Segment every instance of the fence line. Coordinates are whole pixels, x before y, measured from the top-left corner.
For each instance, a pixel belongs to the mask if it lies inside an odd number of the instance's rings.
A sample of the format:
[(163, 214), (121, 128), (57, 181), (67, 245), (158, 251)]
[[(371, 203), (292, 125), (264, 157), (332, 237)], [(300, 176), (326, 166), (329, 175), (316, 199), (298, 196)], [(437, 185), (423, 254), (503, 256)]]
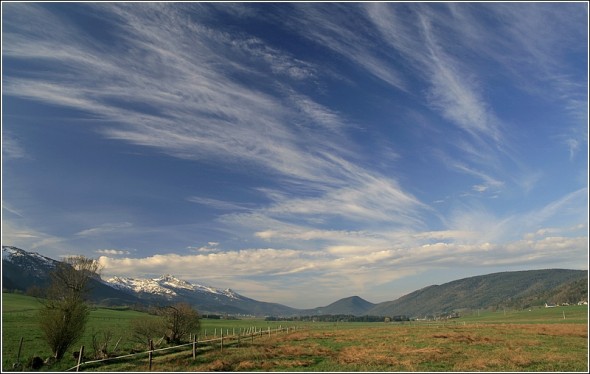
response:
[[(254, 336), (264, 336), (267, 332), (262, 330), (262, 328), (250, 327), (245, 334), (238, 333), (238, 335), (230, 335), (224, 336), (222, 331), (221, 337), (203, 340), (194, 340), (191, 342), (169, 347), (154, 349), (152, 344), (150, 344), (150, 349), (146, 351), (128, 354), (119, 356), (87, 361), (82, 361), (82, 354), (79, 355), (78, 364), (64, 371), (70, 371), (74, 370), (79, 371), (82, 366), (126, 358), (142, 355), (148, 355), (149, 363), (149, 368), (151, 371), (151, 366), (153, 355), (153, 353), (158, 352), (175, 349), (187, 346), (193, 346), (193, 360), (196, 355), (196, 346), (200, 344), (220, 342), (221, 346), (221, 350), (223, 350), (223, 341), (236, 340), (239, 344), (241, 337), (251, 337), (253, 343)], [(271, 331), (281, 332), (282, 331), (293, 331), (298, 329), (298, 326), (284, 328), (280, 326), (275, 330), (268, 329), (268, 334), (269, 338), (271, 335)], [(83, 352), (84, 346), (81, 347), (81, 352)]]

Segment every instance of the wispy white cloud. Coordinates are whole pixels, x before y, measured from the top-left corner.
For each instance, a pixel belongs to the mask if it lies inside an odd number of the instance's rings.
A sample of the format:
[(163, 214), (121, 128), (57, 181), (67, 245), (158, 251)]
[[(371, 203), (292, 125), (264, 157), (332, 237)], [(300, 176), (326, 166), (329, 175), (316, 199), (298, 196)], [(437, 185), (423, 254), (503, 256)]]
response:
[(216, 252), (220, 251), (219, 244), (221, 243), (217, 242), (208, 242), (206, 245), (198, 247), (193, 247), (191, 246), (187, 247), (188, 249), (203, 253), (212, 252)]
[(131, 252), (127, 250), (109, 249), (99, 249), (95, 251), (95, 252), (102, 255), (129, 255), (130, 253)]
[[(366, 164), (351, 135), (362, 127), (318, 92), (299, 89), (303, 86), (317, 88), (320, 74), (353, 86), (353, 79), (346, 80), (344, 71), (361, 72), (396, 94), (416, 97), (431, 120), (427, 126), (419, 124), (427, 117), (410, 117), (415, 108), (399, 114), (405, 122), (417, 124), (429, 144), (418, 157), (432, 158), (469, 178), (463, 191), (478, 197), (496, 194), (513, 182), (528, 192), (539, 182), (541, 173), (517, 160), (505, 122), (507, 114), (496, 110), (489, 95), (490, 72), (533, 80), (525, 87), (532, 93), (548, 80), (556, 89), (558, 97), (578, 119), (585, 117), (583, 84), (573, 84), (573, 74), (558, 75), (560, 60), (551, 57), (551, 48), (575, 30), (558, 31), (563, 20), (550, 23), (540, 37), (533, 34), (551, 14), (542, 8), (518, 7), (532, 16), (524, 22), (509, 5), (485, 6), (489, 13), (474, 11), (474, 4), (420, 4), (412, 12), (405, 4), (295, 4), (280, 18), (286, 27), (345, 63), (338, 67), (294, 55), (255, 36), (216, 28), (205, 22), (208, 6), (189, 4), (204, 9), (194, 16), (198, 23), (181, 11), (188, 5), (111, 3), (88, 5), (123, 38), (114, 43), (100, 42), (38, 4), (10, 4), (9, 32), (4, 33), (4, 58), (43, 61), (46, 75), (6, 75), (2, 94), (78, 109), (94, 119), (95, 129), (103, 137), (152, 148), (168, 155), (262, 177), (257, 191), (266, 199), (257, 205), (187, 193), (182, 199), (217, 211), (216, 224), (224, 225), (225, 233), (238, 236), (236, 248), (217, 237), (195, 241), (194, 226), (140, 227), (129, 222), (90, 224), (73, 234), (74, 240), (93, 240), (102, 235), (129, 232), (145, 236), (182, 236), (186, 255), (162, 254), (133, 258), (120, 249), (98, 249), (106, 272), (136, 276), (169, 272), (192, 281), (208, 280), (220, 287), (242, 286), (268, 296), (273, 291), (265, 280), (273, 279), (273, 288), (283, 290), (273, 301), (289, 301), (292, 294), (319, 285), (344, 297), (376, 283), (381, 284), (434, 267), (464, 268), (513, 264), (546, 265), (560, 261), (574, 267), (587, 250), (587, 237), (578, 231), (562, 230), (555, 218), (568, 215), (568, 225), (587, 223), (583, 203), (587, 189), (581, 189), (529, 212), (503, 214), (482, 203), (457, 203), (450, 213), (441, 214), (421, 200), (418, 188), (410, 193), (403, 173)], [(65, 242), (63, 238), (3, 223), (3, 237), (30, 248)], [(588, 134), (574, 126), (558, 135), (574, 160)], [(392, 166), (410, 155), (388, 142), (378, 154)], [(257, 18), (265, 15), (236, 4), (221, 11)], [(9, 155), (25, 154), (8, 134), (4, 145)], [(496, 33), (482, 32), (478, 22), (497, 24)], [(246, 250), (237, 248), (258, 241)], [(101, 244), (93, 248), (118, 248)], [(20, 22), (39, 18), (40, 23)]]
[[(84, 44), (66, 30), (60, 43), (68, 45), (54, 58), (56, 63), (62, 60), (68, 61), (68, 74), (55, 72), (54, 80), (33, 80), (11, 77), (6, 84), (6, 93), (86, 110), (99, 118), (120, 124), (101, 128), (100, 132), (110, 138), (156, 148), (176, 157), (219, 164), (223, 167), (244, 166), (253, 171), (261, 166), (282, 179), (281, 193), (268, 195), (272, 202), (256, 213), (287, 222), (294, 220), (342, 219), (348, 222), (374, 222), (411, 226), (423, 224), (419, 212), (428, 208), (406, 190), (393, 178), (366, 170), (350, 151), (352, 142), (345, 134), (350, 122), (340, 114), (292, 88), (277, 87), (263, 77), (269, 64), (274, 65), (276, 74), (290, 74), (291, 78), (304, 79), (314, 77), (314, 65), (298, 59), (257, 39), (234, 35), (186, 21), (172, 6), (129, 7), (113, 4), (97, 7), (118, 19), (116, 26), (124, 36), (125, 49), (110, 46), (99, 48), (94, 44)], [(241, 211), (254, 208), (242, 204), (203, 197), (191, 196), (188, 201), (221, 210)], [(23, 54), (30, 58), (33, 53), (22, 40), (16, 39), (11, 57)], [(93, 235), (122, 227), (103, 226), (80, 231), (77, 236)], [(293, 197), (290, 191), (299, 191), (300, 187), (306, 189), (309, 197)], [(255, 62), (243, 70), (240, 60), (245, 56)], [(250, 78), (263, 83), (254, 87), (247, 83)], [(46, 38), (48, 49), (59, 47)], [(104, 53), (111, 48), (117, 48), (117, 53)], [(92, 70), (92, 75), (82, 73)], [(199, 53), (191, 52), (198, 47)]]
[[(475, 267), (525, 264), (529, 266), (555, 266), (560, 264), (558, 259), (562, 257), (564, 265), (579, 268), (568, 259), (578, 258), (586, 253), (587, 241), (586, 236), (572, 237), (553, 236), (529, 240), (521, 240), (500, 244), (486, 242), (465, 244), (438, 242), (403, 248), (375, 249), (364, 248), (361, 252), (358, 248), (332, 247), (323, 252), (267, 248), (181, 256), (176, 254), (158, 255), (142, 258), (115, 258), (103, 256), (98, 259), (103, 266), (105, 275), (122, 273), (140, 277), (149, 274), (168, 272), (195, 282), (212, 282), (222, 287), (234, 287), (244, 282), (264, 283), (263, 279), (272, 279), (273, 288), (280, 286), (281, 292), (272, 293), (266, 288), (259, 290), (253, 287), (246, 296), (263, 298), (273, 294), (273, 300), (302, 307), (316, 306), (325, 301), (325, 294), (315, 299), (311, 296), (306, 306), (302, 300), (298, 306), (292, 304), (294, 300), (290, 295), (301, 291), (299, 279), (304, 283), (313, 279), (314, 285), (331, 279), (335, 284), (323, 288), (334, 294), (334, 298), (348, 296), (352, 293), (359, 292), (369, 285), (383, 284), (433, 266), (454, 268), (458, 266)], [(193, 269), (199, 269), (197, 277)]]
[(10, 220), (3, 216), (2, 225), (2, 243), (6, 245), (11, 245), (27, 249), (48, 248), (55, 248), (66, 241), (67, 241), (67, 237), (52, 235), (40, 230), (32, 228), (20, 222), (22, 220)]
[(74, 234), (76, 236), (84, 237), (102, 235), (109, 233), (125, 230), (130, 228), (134, 225), (129, 222), (122, 222), (120, 223), (106, 223), (96, 227), (85, 229)]
[(356, 5), (331, 4), (327, 6), (315, 6), (315, 4), (295, 4), (295, 9), (289, 9), (289, 14), (285, 16), (284, 23), (296, 32), (311, 40), (318, 42), (323, 46), (360, 66), (379, 79), (402, 91), (406, 90), (408, 84), (404, 76), (396, 69), (392, 67), (395, 63), (395, 57), (387, 56), (387, 52), (382, 49), (374, 48), (375, 42), (371, 40), (372, 30), (362, 22), (358, 22), (359, 13)]
[(428, 6), (420, 7), (416, 14), (395, 4), (373, 3), (365, 8), (367, 17), (375, 26), (387, 44), (402, 55), (408, 67), (412, 67), (430, 87), (426, 97), (433, 108), (454, 124), (476, 138), (484, 136), (496, 142), (501, 141), (501, 136), (498, 126), (498, 121), (489, 106), (482, 97), (475, 73), (469, 66), (453, 57), (445, 51), (453, 49), (449, 43), (448, 36), (437, 20), (441, 12), (434, 15)]
[(4, 160), (11, 159), (27, 159), (30, 157), (21, 144), (20, 140), (7, 131), (2, 131), (2, 157)]
[(190, 197), (186, 198), (187, 201), (198, 204), (207, 206), (215, 209), (224, 210), (230, 210), (234, 211), (239, 210), (249, 210), (248, 206), (252, 204), (243, 204), (215, 199), (201, 197), (195, 196)]
[[(252, 58), (280, 60), (282, 65), (292, 58), (275, 49), (265, 48), (262, 42), (237, 39), (232, 35), (187, 22), (177, 22), (181, 18), (170, 5), (155, 9), (150, 6), (129, 8), (113, 5), (103, 7), (121, 20), (120, 24), (127, 43), (127, 52), (109, 53), (92, 43), (85, 44), (72, 32), (64, 31), (60, 43), (49, 38), (42, 41), (48, 46), (42, 50), (59, 50), (59, 54), (52, 56), (56, 67), (52, 74), (54, 81), (11, 77), (5, 81), (5, 94), (20, 96), (85, 110), (102, 119), (120, 123), (122, 127), (111, 127), (100, 130), (108, 137), (157, 148), (176, 157), (204, 160), (222, 160), (229, 162), (244, 160), (256, 166), (263, 166), (286, 176), (318, 181), (320, 172), (326, 167), (320, 158), (300, 152), (301, 137), (286, 126), (289, 116), (298, 112), (311, 121), (329, 125), (334, 130), (337, 125), (334, 113), (307, 98), (297, 94), (291, 99), (271, 86), (268, 92), (262, 92), (233, 78), (231, 74), (241, 74), (240, 55), (233, 53), (236, 45), (240, 50), (251, 51)], [(35, 55), (34, 40), (11, 39), (10, 33), (6, 37), (14, 47), (9, 57), (46, 58), (45, 54)], [(257, 81), (265, 69), (249, 72)], [(199, 48), (200, 53), (192, 53), (186, 45)], [(314, 137), (306, 137), (307, 147), (311, 147)], [(312, 146), (322, 149), (322, 144), (317, 139)], [(68, 69), (56, 68), (67, 60)], [(274, 97), (277, 93), (287, 100)], [(114, 103), (125, 102), (125, 107)], [(294, 108), (288, 103), (298, 103)]]

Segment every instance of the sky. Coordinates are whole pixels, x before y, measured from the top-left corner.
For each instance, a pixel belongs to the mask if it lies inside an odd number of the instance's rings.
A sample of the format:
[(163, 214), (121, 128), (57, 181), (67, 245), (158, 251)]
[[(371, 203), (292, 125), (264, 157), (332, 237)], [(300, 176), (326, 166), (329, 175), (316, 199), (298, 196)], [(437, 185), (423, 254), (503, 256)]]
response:
[(192, 282), (234, 290), (247, 297), (302, 308), (322, 306), (355, 294), (374, 303), (392, 300), (426, 286), (493, 272), (553, 268), (588, 269), (588, 6), (587, 2), (465, 3), (2, 3), (2, 243), (58, 259), (75, 253), (98, 259), (104, 267), (101, 276), (154, 277), (167, 273)]

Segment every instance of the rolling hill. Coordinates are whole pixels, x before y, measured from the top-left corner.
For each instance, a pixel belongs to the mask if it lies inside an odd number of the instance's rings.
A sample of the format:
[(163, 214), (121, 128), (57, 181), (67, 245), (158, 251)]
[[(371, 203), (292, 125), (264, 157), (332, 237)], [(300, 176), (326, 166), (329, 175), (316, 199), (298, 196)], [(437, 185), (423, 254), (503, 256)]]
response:
[(376, 305), (365, 300), (358, 296), (353, 296), (345, 298), (339, 300), (324, 307), (320, 307), (310, 310), (308, 314), (312, 315), (321, 314), (342, 314), (353, 315), (358, 316), (367, 314), (369, 310)]
[[(416, 317), (448, 313), (455, 311), (505, 307), (518, 309), (546, 303), (575, 303), (581, 300), (588, 300), (588, 274), (587, 270), (546, 269), (539, 270), (504, 272), (465, 278), (439, 285), (428, 286), (392, 301), (373, 304), (357, 296), (340, 299), (326, 306), (309, 309), (296, 309), (277, 303), (263, 302), (246, 297), (228, 289), (222, 290), (181, 280), (171, 275), (166, 275), (152, 279), (139, 279), (116, 277), (107, 280), (93, 279), (91, 300), (101, 305), (162, 305), (182, 301), (192, 304), (202, 313), (217, 313), (239, 315), (272, 316), (337, 315), (405, 316)], [(15, 290), (26, 292), (32, 287), (42, 287), (48, 284), (50, 272), (58, 262), (34, 252), (28, 252), (15, 247), (3, 246), (2, 269), (3, 290)]]
[[(524, 271), (504, 272), (466, 278), (439, 285), (434, 285), (418, 290), (392, 301), (380, 303), (366, 312), (371, 315), (397, 315), (422, 316), (468, 309), (489, 308), (507, 306), (516, 306), (524, 308), (530, 305), (541, 305), (546, 302), (566, 302), (559, 300), (558, 293), (573, 282), (577, 282), (579, 292), (568, 297), (587, 300), (587, 290), (588, 272), (583, 270), (552, 269)], [(586, 285), (584, 297), (584, 285)]]

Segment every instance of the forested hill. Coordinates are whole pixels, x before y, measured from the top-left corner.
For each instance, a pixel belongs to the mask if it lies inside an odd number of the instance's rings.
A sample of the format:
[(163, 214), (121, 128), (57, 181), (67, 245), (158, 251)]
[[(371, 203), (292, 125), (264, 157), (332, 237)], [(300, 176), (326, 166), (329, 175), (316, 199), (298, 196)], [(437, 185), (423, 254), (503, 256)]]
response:
[(324, 307), (320, 307), (300, 312), (302, 314), (316, 315), (325, 314), (342, 314), (359, 316), (367, 314), (368, 310), (369, 310), (376, 305), (356, 296), (344, 298)]
[(367, 313), (371, 315), (398, 315), (421, 316), (437, 314), (465, 309), (514, 307), (523, 308), (535, 305), (544, 305), (544, 303), (576, 303), (581, 300), (587, 300), (588, 292), (588, 272), (584, 270), (547, 269), (526, 271), (504, 272), (466, 278), (439, 285), (430, 286), (413, 292), (393, 301), (380, 303), (371, 309)]

